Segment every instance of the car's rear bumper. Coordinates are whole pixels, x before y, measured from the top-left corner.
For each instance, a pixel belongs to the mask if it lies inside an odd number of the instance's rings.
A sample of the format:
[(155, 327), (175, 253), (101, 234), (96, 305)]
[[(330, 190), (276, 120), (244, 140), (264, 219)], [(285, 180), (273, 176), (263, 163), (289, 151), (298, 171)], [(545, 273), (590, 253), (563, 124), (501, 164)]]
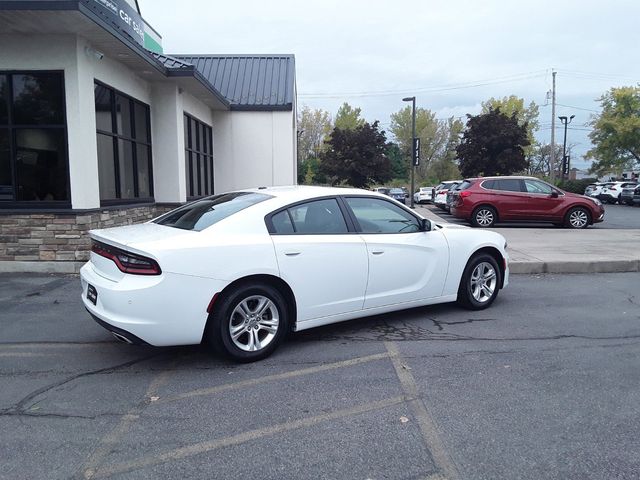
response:
[[(157, 346), (200, 344), (208, 316), (207, 308), (214, 294), (220, 291), (226, 286), (221, 281), (199, 277), (175, 274), (165, 272), (157, 276), (147, 276), (126, 274), (120, 281), (114, 281), (101, 276), (94, 268), (90, 261), (81, 268), (82, 301), (85, 307), (94, 318), (104, 327), (127, 338), (131, 336), (134, 344), (142, 342)], [(98, 293), (95, 306), (87, 297), (87, 290), (90, 283)]]

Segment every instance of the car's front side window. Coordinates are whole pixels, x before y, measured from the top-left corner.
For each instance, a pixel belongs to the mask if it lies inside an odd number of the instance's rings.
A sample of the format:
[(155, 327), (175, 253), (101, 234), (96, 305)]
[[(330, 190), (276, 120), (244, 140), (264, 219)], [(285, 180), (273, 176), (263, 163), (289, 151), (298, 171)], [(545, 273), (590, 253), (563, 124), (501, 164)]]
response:
[(345, 197), (345, 201), (352, 211), (359, 225), (361, 233), (371, 234), (384, 233), (411, 233), (420, 231), (420, 224), (418, 219), (400, 207), (390, 202), (381, 199), (357, 197)]
[(527, 192), (529, 193), (550, 195), (553, 190), (551, 186), (539, 181), (526, 179), (524, 181)]

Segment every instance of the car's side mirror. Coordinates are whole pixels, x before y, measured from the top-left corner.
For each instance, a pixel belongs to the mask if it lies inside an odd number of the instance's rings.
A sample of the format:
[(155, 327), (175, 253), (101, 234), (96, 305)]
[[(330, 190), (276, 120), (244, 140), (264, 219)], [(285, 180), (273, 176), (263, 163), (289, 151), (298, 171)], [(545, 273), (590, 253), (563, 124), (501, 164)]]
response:
[(425, 232), (430, 231), (431, 229), (431, 222), (427, 219), (420, 219), (420, 231)]
[(559, 196), (558, 192), (554, 190), (553, 190), (550, 196), (552, 197), (550, 198), (558, 198)]

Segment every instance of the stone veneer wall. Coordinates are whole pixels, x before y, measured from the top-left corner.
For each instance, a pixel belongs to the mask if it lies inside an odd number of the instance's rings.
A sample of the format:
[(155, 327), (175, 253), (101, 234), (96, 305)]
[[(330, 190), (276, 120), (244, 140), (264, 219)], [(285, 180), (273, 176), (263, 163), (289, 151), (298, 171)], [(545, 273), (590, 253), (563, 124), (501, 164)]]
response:
[(142, 223), (168, 211), (173, 207), (153, 205), (135, 207), (108, 209), (87, 212), (53, 213), (37, 213), (3, 214), (0, 210), (0, 271), (35, 271), (68, 272), (77, 271), (80, 265), (89, 259), (90, 241), (87, 230)]

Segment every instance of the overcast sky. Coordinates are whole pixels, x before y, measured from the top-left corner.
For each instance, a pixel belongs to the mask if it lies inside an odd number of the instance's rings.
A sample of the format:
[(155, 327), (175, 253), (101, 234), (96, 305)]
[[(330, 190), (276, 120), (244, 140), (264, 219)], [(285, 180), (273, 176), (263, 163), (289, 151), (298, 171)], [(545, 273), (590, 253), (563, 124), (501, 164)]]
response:
[[(568, 144), (576, 144), (573, 156), (574, 166), (585, 166), (579, 159), (590, 146), (585, 125), (593, 111), (599, 109), (597, 98), (611, 86), (630, 85), (640, 83), (640, 2), (636, 0), (561, 0), (461, 1), (425, 0), (421, 1), (331, 0), (213, 1), (138, 0), (142, 15), (162, 36), (165, 53), (240, 54), (295, 53), (299, 109), (304, 104), (335, 113), (342, 101), (361, 108), (368, 121), (379, 120), (383, 129), (388, 127), (390, 114), (403, 107), (401, 97), (416, 94), (418, 106), (434, 110), (441, 118), (478, 113), (482, 100), (514, 94), (540, 105), (540, 141), (550, 142), (551, 108), (546, 96), (551, 87), (551, 68), (557, 70), (557, 115), (576, 115), (568, 133)], [(556, 139), (561, 144), (563, 131), (557, 121)]]

